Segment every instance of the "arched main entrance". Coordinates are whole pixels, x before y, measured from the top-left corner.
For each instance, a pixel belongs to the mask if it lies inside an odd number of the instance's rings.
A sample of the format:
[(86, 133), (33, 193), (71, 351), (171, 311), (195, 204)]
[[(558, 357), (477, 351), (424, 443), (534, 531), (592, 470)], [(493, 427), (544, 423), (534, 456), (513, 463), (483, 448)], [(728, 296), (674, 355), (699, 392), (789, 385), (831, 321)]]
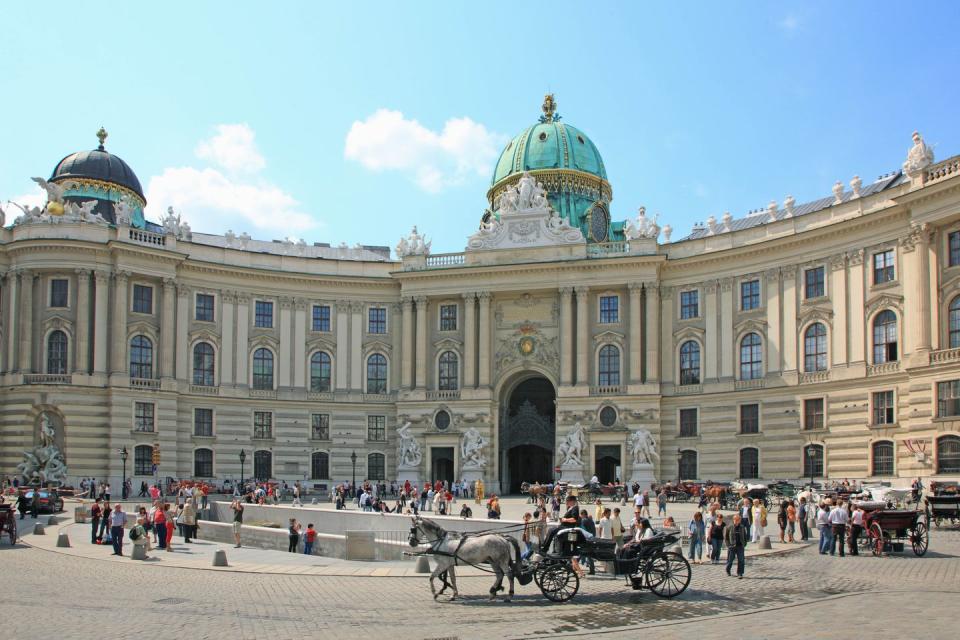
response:
[(505, 389), (499, 424), (500, 486), (505, 493), (519, 493), (522, 482), (549, 482), (553, 480), (553, 467), (555, 436), (555, 412), (556, 392), (551, 382), (543, 376), (530, 376)]

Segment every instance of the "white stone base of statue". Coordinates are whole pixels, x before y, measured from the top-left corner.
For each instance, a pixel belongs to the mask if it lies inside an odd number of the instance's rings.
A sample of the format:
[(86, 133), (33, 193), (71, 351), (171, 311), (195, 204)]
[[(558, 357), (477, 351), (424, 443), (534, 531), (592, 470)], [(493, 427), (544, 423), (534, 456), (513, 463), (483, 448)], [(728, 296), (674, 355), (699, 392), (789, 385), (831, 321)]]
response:
[(648, 463), (639, 463), (632, 466), (630, 480), (630, 484), (638, 483), (642, 490), (648, 490), (653, 483), (655, 483), (655, 478), (652, 464)]
[(419, 472), (415, 469), (398, 469), (397, 474), (398, 484), (402, 486), (408, 479), (413, 486), (419, 486)]
[(462, 480), (464, 480), (472, 487), (476, 480), (480, 480), (484, 478), (484, 469), (463, 469), (460, 476)]
[(585, 482), (583, 467), (561, 467), (561, 472), (559, 475), (558, 480), (574, 485), (583, 485)]

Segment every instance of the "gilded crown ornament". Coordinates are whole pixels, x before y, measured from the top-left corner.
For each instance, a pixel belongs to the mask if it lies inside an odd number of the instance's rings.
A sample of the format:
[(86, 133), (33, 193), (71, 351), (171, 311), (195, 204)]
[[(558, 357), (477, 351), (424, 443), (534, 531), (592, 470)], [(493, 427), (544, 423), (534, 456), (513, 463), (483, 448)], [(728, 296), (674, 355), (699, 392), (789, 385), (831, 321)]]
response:
[(98, 131), (97, 131), (96, 135), (99, 141), (99, 145), (98, 149), (102, 151), (104, 148), (104, 143), (108, 136), (108, 133), (102, 125)]
[(539, 119), (541, 123), (548, 123), (555, 122), (560, 120), (560, 115), (556, 113), (556, 103), (552, 92), (545, 95), (542, 107), (543, 115)]

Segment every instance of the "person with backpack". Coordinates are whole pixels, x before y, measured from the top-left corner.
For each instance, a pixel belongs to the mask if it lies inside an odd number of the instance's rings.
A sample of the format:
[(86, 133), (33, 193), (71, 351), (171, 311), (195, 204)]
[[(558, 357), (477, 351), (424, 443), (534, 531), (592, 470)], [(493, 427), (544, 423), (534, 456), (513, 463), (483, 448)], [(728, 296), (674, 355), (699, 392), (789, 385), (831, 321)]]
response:
[(144, 559), (148, 558), (147, 557), (146, 553), (149, 549), (149, 537), (144, 526), (145, 520), (145, 516), (141, 514), (138, 516), (137, 521), (134, 527), (132, 527), (129, 533), (129, 537), (135, 548), (142, 547), (144, 548)]

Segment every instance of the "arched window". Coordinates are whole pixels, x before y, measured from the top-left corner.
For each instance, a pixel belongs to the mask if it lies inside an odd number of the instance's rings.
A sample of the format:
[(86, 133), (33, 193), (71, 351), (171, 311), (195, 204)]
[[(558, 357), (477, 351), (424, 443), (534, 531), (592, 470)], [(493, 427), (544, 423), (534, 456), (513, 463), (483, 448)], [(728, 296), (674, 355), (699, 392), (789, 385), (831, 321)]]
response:
[(700, 347), (698, 343), (691, 340), (682, 344), (680, 350), (680, 384), (685, 385), (700, 384)]
[(762, 375), (762, 343), (759, 335), (751, 332), (742, 338), (740, 348), (740, 380), (746, 380), (759, 379)]
[(894, 476), (894, 443), (886, 440), (872, 443), (872, 476)]
[(253, 358), (253, 389), (258, 390), (272, 390), (274, 386), (274, 357), (272, 352), (266, 348), (259, 348), (255, 350)]
[(759, 479), (759, 451), (757, 448), (749, 447), (740, 450), (739, 471), (739, 477), (742, 479)]
[(698, 453), (694, 450), (682, 450), (679, 466), (679, 474), (681, 480), (685, 479), (692, 480), (698, 478)]
[(451, 351), (445, 351), (439, 358), (438, 385), (438, 390), (458, 390), (458, 358), (457, 354)]
[(949, 308), (949, 342), (950, 348), (960, 348), (960, 296), (956, 296), (951, 302)]
[(827, 371), (827, 348), (826, 327), (821, 323), (817, 322), (810, 325), (806, 330), (804, 334), (804, 372)]
[(134, 449), (134, 475), (139, 476), (148, 476), (153, 475), (152, 462), (153, 447), (149, 445), (137, 445)]
[(367, 480), (385, 480), (385, 458), (384, 454), (378, 453), (373, 453), (368, 456), (368, 467)]
[(369, 356), (367, 360), (367, 393), (372, 394), (383, 394), (387, 392), (387, 362), (386, 357), (382, 354), (376, 353)]
[(824, 473), (824, 449), (822, 445), (812, 445), (808, 444), (803, 447), (803, 477), (822, 477)]
[(317, 351), (311, 356), (310, 365), (310, 390), (316, 392), (327, 392), (331, 390), (331, 358), (329, 354), (322, 351)]
[(320, 480), (329, 479), (329, 455), (325, 452), (314, 452), (311, 457), (311, 478), (315, 480)]
[(272, 452), (265, 450), (259, 450), (254, 453), (254, 476), (257, 481), (266, 481), (272, 478)]
[(137, 335), (131, 340), (130, 349), (130, 377), (148, 379), (153, 377), (153, 371), (152, 367), (153, 357), (153, 345), (150, 339), (141, 335)]
[(55, 330), (49, 334), (47, 345), (47, 365), (46, 370), (48, 374), (63, 375), (67, 373), (67, 348), (68, 342), (66, 334), (60, 330)]
[(205, 342), (200, 342), (195, 345), (193, 352), (193, 384), (203, 386), (215, 386), (215, 363), (214, 350), (213, 346)]
[(598, 359), (598, 386), (616, 386), (620, 384), (620, 351), (618, 347), (614, 345), (605, 345), (600, 349)]
[(194, 451), (194, 477), (201, 478), (209, 478), (213, 477), (213, 450), (206, 448), (202, 448)]
[(942, 474), (955, 474), (960, 473), (960, 437), (953, 435), (947, 435), (939, 438), (936, 445), (937, 453), (937, 473)]
[(873, 364), (880, 364), (888, 362), (898, 361), (897, 318), (892, 310), (884, 310), (877, 314), (873, 323)]

